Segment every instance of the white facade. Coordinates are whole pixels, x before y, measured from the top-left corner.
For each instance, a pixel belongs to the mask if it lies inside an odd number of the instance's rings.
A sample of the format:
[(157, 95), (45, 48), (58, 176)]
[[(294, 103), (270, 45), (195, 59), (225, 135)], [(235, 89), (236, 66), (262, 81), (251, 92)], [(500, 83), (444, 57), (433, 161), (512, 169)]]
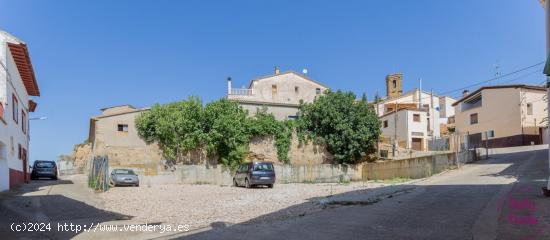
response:
[(452, 105), (458, 100), (445, 96), (443, 96), (439, 98), (440, 108), (440, 123), (442, 124), (446, 124), (448, 123), (448, 119), (449, 117), (453, 117), (455, 114), (455, 109)]
[[(16, 59), (8, 43), (18, 49), (25, 49), (24, 54), (26, 54), (26, 44), (6, 32), (0, 31), (0, 104), (3, 109), (3, 113), (0, 117), (0, 191), (8, 190), (12, 185), (16, 185), (25, 181), (25, 177), (24, 172), (29, 169), (25, 167), (28, 163), (29, 135), (29, 124), (28, 120), (29, 112), (29, 86), (24, 83), (21, 72), (26, 61), (31, 66), (28, 56), (21, 58), (20, 54)], [(31, 79), (34, 81), (34, 74)]]
[(259, 78), (251, 81), (248, 88), (233, 88), (231, 79), (228, 79), (227, 94), (227, 99), (238, 102), (244, 109), (248, 110), (249, 115), (254, 115), (261, 107), (266, 107), (267, 111), (271, 113), (279, 120), (296, 118), (300, 102), (309, 103), (314, 101), (317, 96), (322, 94), (328, 87), (307, 77), (307, 76), (291, 71), (281, 73), (276, 69), (274, 75)]
[[(379, 117), (395, 112), (396, 104), (400, 110), (401, 108), (410, 109), (423, 110), (427, 112), (422, 117), (422, 122), (427, 125), (423, 127), (431, 130), (428, 134), (429, 136), (440, 137), (440, 117), (441, 119), (440, 113), (441, 109), (440, 102), (440, 98), (434, 94), (433, 97), (431, 93), (415, 89), (405, 93), (399, 97), (384, 100), (376, 104), (375, 109)], [(412, 126), (416, 124), (410, 124), (404, 126)], [(411, 130), (406, 132), (412, 132)]]
[[(389, 113), (380, 117), (382, 124), (381, 132), (384, 139), (388, 140), (387, 142), (396, 144), (403, 148), (412, 149), (422, 151), (427, 150), (427, 143), (431, 138), (429, 135), (427, 111), (403, 109), (396, 112)], [(415, 149), (412, 141), (416, 139), (420, 139), (420, 149)]]

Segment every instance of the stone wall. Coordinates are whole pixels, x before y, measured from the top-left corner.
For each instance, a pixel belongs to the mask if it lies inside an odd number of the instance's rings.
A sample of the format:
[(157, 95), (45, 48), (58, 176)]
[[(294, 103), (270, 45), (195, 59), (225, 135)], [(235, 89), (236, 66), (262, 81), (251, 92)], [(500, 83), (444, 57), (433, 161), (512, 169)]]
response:
[[(132, 167), (148, 169), (147, 174), (155, 175), (158, 170), (166, 167), (159, 147), (155, 144), (148, 145), (144, 147), (105, 146), (102, 142), (96, 142), (95, 155), (108, 155), (110, 166), (123, 167)], [(332, 162), (333, 157), (324, 146), (312, 143), (300, 144), (296, 136), (294, 136), (288, 153), (291, 164), (296, 165), (309, 165), (328, 164)], [(278, 160), (277, 151), (273, 137), (257, 137), (252, 139), (249, 148), (249, 153), (245, 160), (252, 161), (269, 161), (278, 164), (284, 164)], [(178, 163), (185, 165), (198, 165), (202, 164), (211, 165), (217, 165), (217, 156), (209, 156), (204, 149), (199, 149), (180, 155)], [(92, 151), (91, 144), (80, 144), (75, 146), (73, 153), (73, 159), (75, 159), (75, 165), (82, 168), (91, 157)]]
[[(298, 138), (294, 135), (292, 139), (290, 148), (288, 154), (290, 163), (294, 165), (310, 165), (327, 164), (332, 163), (333, 157), (326, 149), (323, 145), (315, 144), (311, 142), (300, 144)], [(256, 137), (251, 140), (249, 147), (249, 153), (247, 159), (248, 160), (268, 161), (282, 164), (282, 162), (278, 160), (277, 149), (275, 145), (275, 141), (273, 137)]]

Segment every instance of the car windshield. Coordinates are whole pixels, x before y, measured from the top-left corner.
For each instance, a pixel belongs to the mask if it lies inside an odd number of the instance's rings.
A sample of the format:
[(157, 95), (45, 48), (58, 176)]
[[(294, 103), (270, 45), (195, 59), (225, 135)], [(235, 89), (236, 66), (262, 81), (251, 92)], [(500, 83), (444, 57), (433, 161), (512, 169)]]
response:
[(270, 163), (258, 163), (254, 165), (254, 171), (273, 171), (273, 165)]
[(134, 175), (136, 174), (132, 171), (134, 170), (126, 169), (116, 169), (118, 170), (114, 170), (115, 174), (121, 174), (130, 175)]
[(55, 166), (56, 165), (52, 162), (38, 162), (34, 165), (38, 168), (54, 168)]

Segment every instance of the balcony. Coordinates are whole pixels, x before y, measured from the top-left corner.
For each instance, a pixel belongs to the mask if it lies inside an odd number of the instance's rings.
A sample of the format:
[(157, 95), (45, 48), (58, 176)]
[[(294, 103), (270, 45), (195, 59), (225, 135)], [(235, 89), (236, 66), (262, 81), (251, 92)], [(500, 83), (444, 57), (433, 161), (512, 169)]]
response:
[(254, 95), (254, 91), (253, 89), (239, 88), (232, 88), (230, 91), (230, 95), (247, 96), (252, 96)]
[(255, 98), (255, 92), (253, 89), (241, 88), (231, 88), (227, 97), (229, 99), (247, 100), (251, 100)]

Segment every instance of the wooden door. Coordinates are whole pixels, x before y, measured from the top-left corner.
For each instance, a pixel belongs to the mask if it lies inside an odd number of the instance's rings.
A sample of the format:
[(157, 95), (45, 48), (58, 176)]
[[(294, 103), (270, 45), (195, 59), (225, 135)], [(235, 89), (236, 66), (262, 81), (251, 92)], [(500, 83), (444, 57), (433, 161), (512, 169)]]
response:
[(422, 139), (420, 138), (412, 138), (412, 149), (418, 151), (422, 151)]

